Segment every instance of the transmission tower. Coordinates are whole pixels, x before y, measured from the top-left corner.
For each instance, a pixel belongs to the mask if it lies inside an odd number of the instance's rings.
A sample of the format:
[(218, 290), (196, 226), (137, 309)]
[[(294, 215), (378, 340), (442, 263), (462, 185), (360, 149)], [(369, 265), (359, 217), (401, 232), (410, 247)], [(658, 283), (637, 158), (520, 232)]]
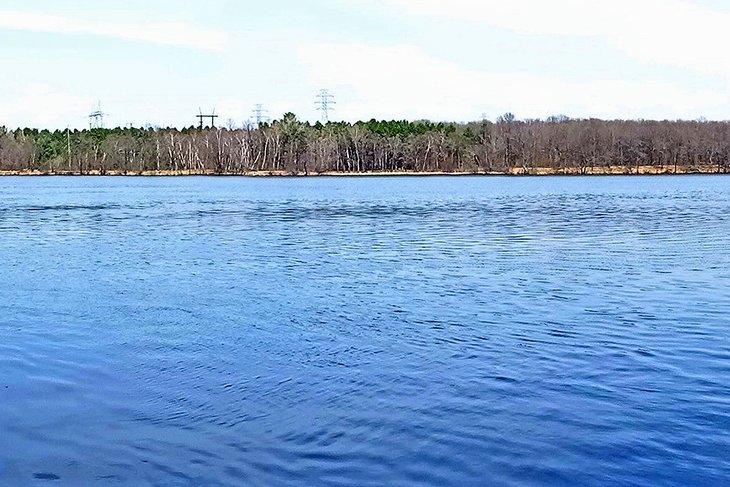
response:
[(321, 116), (322, 122), (326, 124), (330, 121), (329, 118), (329, 112), (333, 110), (336, 103), (334, 97), (328, 89), (322, 89), (316, 97), (317, 110), (321, 112)]
[(253, 110), (253, 115), (257, 128), (261, 126), (261, 124), (269, 121), (269, 117), (265, 114), (269, 113), (264, 109), (262, 104), (256, 104)]
[(203, 130), (204, 126), (204, 119), (210, 119), (210, 124), (211, 128), (215, 128), (215, 119), (219, 117), (215, 113), (215, 109), (213, 109), (211, 114), (203, 114), (201, 109), (199, 107), (199, 114), (195, 117), (199, 119), (199, 129)]
[(89, 125), (90, 129), (104, 128), (104, 116), (106, 115), (101, 109), (101, 105), (99, 100), (96, 107), (92, 108), (92, 112), (88, 115), (89, 121)]

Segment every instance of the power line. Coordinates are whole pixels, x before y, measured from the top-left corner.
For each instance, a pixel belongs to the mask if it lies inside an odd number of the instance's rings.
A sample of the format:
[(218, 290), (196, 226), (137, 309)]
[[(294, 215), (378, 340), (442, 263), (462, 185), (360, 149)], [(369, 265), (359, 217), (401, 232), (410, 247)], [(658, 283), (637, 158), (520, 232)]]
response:
[(336, 103), (334, 97), (328, 89), (322, 89), (316, 97), (317, 110), (321, 112), (321, 116), (322, 122), (326, 124), (330, 121), (329, 116), (329, 112), (334, 110), (334, 106)]

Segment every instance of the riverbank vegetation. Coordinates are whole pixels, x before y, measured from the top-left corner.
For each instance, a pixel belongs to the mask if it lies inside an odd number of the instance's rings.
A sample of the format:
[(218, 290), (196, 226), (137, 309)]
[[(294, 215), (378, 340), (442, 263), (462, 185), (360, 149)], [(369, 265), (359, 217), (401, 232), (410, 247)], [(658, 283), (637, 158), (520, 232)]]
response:
[(275, 174), (404, 173), (617, 174), (708, 172), (726, 173), (730, 171), (730, 123), (697, 121), (606, 121), (593, 119), (577, 120), (560, 116), (542, 120), (519, 120), (509, 113), (492, 122), (487, 120), (469, 123), (436, 123), (425, 121), (372, 121), (353, 123), (335, 122), (324, 125), (299, 121), (294, 114), (288, 113), (279, 120), (256, 127), (234, 128), (130, 128), (75, 130), (0, 129), (0, 174)]

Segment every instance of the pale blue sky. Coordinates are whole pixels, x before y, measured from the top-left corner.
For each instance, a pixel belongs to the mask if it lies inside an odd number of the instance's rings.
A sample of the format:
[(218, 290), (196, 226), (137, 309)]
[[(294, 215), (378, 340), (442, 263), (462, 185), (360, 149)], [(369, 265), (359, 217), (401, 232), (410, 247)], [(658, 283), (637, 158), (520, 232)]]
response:
[(511, 111), (523, 118), (563, 113), (575, 117), (730, 119), (730, 57), (725, 53), (730, 41), (730, 2), (689, 0), (509, 0), (272, 0), (255, 2), (240, 0), (124, 0), (0, 0), (0, 126), (83, 127), (93, 104), (100, 100), (109, 125), (144, 124), (180, 126), (193, 124), (198, 108), (216, 108), (223, 121), (231, 117), (238, 125), (250, 117), (253, 104), (263, 103), (273, 118), (292, 110), (304, 119), (317, 120), (314, 97), (319, 88), (328, 87), (338, 99), (333, 119), (386, 118), (470, 120)]

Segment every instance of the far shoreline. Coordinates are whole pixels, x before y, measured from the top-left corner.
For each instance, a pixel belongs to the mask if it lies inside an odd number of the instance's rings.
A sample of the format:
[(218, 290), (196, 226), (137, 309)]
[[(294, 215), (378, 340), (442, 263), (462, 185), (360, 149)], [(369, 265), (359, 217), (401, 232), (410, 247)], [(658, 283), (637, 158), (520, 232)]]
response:
[(435, 177), (500, 176), (504, 177), (547, 176), (660, 176), (683, 175), (726, 175), (730, 173), (717, 170), (717, 166), (682, 166), (672, 167), (644, 166), (633, 167), (619, 166), (603, 166), (583, 168), (573, 167), (569, 168), (523, 167), (515, 168), (509, 171), (456, 171), (452, 172), (442, 171), (380, 171), (346, 172), (331, 171), (317, 172), (271, 171), (221, 172), (210, 170), (153, 170), (131, 171), (110, 170), (70, 171), (0, 170), (0, 176), (13, 176), (50, 177), (67, 176), (82, 177), (86, 176), (99, 177), (170, 177), (203, 176), (268, 178), (367, 177)]

